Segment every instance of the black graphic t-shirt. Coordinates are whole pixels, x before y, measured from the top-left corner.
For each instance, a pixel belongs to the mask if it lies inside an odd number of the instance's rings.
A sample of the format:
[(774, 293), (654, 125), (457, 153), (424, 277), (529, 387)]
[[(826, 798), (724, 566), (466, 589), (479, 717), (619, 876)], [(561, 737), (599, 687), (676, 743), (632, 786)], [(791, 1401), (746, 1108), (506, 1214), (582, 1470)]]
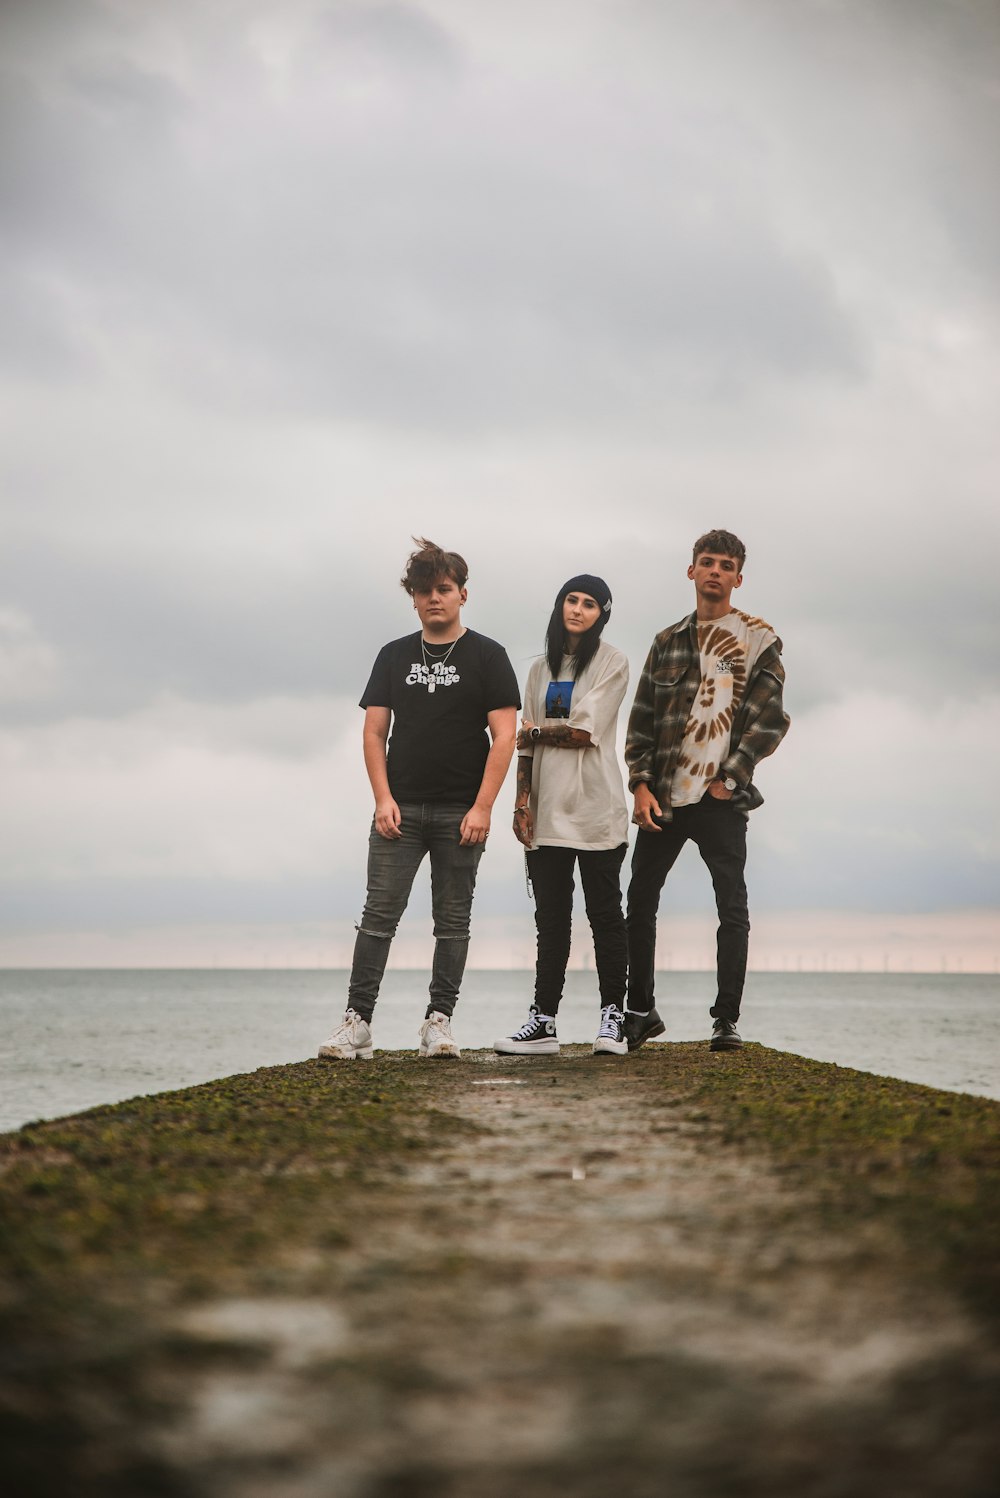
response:
[(380, 651), (360, 702), (361, 707), (387, 707), (393, 713), (386, 761), (390, 788), (395, 801), (451, 802), (471, 806), (479, 790), (490, 745), (486, 714), (501, 707), (521, 708), (516, 678), (503, 646), (470, 629), (456, 641), (445, 661), (443, 646), (427, 647), (427, 666), (423, 660), (420, 631), (386, 645)]

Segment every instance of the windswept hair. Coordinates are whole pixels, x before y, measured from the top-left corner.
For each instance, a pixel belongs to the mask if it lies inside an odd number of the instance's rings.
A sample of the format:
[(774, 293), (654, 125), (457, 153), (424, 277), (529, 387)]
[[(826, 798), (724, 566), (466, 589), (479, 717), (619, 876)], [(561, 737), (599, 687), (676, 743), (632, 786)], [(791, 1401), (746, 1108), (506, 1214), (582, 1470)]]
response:
[(734, 534), (724, 529), (712, 529), (695, 542), (693, 550), (693, 564), (697, 562), (698, 556), (705, 552), (724, 555), (732, 558), (737, 561), (738, 570), (742, 572), (746, 556), (745, 544)]
[(417, 592), (428, 592), (440, 579), (449, 578), (461, 589), (465, 587), (468, 575), (468, 567), (463, 557), (456, 552), (444, 550), (426, 538), (414, 536), (418, 549), (410, 555), (400, 584), (410, 596)]

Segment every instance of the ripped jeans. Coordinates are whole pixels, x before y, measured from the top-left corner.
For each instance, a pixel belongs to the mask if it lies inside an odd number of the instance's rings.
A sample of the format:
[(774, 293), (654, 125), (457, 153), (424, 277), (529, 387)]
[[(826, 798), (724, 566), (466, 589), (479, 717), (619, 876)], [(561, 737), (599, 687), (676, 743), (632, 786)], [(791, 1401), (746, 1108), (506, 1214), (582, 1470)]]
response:
[(416, 873), (426, 853), (430, 853), (434, 950), (427, 1011), (452, 1015), (458, 996), (468, 955), (471, 907), (483, 844), (460, 846), (460, 825), (469, 808), (466, 804), (432, 803), (400, 803), (400, 839), (384, 839), (372, 825), (369, 838), (366, 905), (357, 931), (349, 988), (349, 1007), (370, 1022), (379, 991), (392, 939), (406, 907)]

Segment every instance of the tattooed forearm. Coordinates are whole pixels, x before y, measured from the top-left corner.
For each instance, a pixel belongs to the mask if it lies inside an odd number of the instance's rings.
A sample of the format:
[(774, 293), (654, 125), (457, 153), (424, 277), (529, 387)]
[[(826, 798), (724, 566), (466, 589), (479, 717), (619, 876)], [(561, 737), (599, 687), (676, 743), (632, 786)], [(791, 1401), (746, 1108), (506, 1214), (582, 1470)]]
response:
[(533, 738), (529, 730), (522, 729), (518, 735), (518, 748), (523, 749), (533, 745), (577, 749), (594, 747), (589, 731), (573, 728), (564, 723), (540, 728), (538, 736)]

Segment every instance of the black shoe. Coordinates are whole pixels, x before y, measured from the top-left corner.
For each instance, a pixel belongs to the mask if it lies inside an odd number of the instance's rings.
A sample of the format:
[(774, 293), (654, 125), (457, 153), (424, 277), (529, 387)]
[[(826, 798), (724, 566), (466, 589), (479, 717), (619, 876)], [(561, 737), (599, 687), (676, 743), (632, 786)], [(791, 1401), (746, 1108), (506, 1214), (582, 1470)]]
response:
[(644, 1014), (625, 1011), (623, 1033), (630, 1052), (640, 1048), (646, 1041), (665, 1033), (665, 1024), (654, 1007)]
[(734, 1022), (720, 1018), (715, 1021), (710, 1044), (710, 1050), (714, 1052), (734, 1050), (742, 1048), (743, 1042), (737, 1030)]

